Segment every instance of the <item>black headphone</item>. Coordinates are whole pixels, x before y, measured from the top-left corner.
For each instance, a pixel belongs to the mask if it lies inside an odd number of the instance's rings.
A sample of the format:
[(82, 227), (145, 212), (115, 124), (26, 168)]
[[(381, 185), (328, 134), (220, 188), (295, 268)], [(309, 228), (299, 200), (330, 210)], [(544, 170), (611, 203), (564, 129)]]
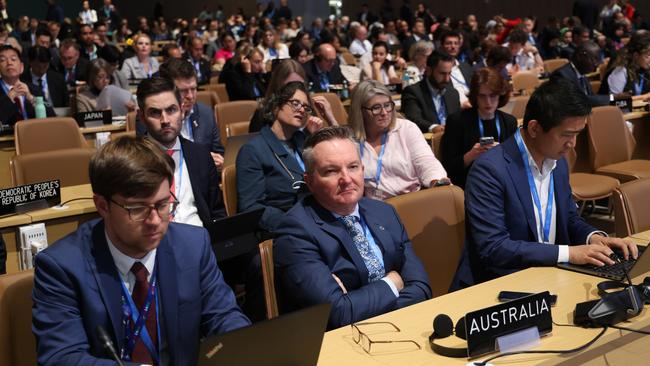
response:
[(433, 321), (433, 332), (429, 337), (429, 343), (431, 348), (434, 353), (447, 357), (460, 358), (468, 358), (468, 348), (454, 348), (440, 345), (435, 343), (435, 339), (441, 339), (446, 338), (454, 334), (461, 339), (466, 340), (466, 334), (465, 317), (461, 317), (456, 323), (455, 328), (450, 317), (445, 314), (438, 314)]

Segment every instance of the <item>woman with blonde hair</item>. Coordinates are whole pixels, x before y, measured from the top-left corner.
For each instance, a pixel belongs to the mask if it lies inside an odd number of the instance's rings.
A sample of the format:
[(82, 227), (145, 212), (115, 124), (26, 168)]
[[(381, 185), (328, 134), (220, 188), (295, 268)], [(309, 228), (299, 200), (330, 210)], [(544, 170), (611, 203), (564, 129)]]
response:
[(151, 39), (147, 34), (141, 33), (136, 36), (134, 40), (134, 46), (136, 55), (125, 60), (121, 69), (121, 72), (129, 79), (144, 79), (149, 78), (159, 70), (159, 63), (156, 58), (151, 56)]
[(410, 121), (396, 116), (395, 104), (388, 89), (380, 82), (373, 80), (366, 80), (357, 85), (352, 96), (349, 123), (359, 144), (359, 150), (364, 169), (364, 194), (369, 197), (383, 199), (411, 192), (441, 184), (448, 184), (447, 173), (441, 164), (436, 158), (417, 125)]

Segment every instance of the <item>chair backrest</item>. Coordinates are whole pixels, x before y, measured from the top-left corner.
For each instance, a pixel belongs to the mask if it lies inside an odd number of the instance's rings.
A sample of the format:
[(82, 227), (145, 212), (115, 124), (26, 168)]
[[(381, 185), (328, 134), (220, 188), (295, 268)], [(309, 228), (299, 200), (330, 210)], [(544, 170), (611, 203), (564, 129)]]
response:
[(591, 80), (590, 83), (592, 90), (594, 93), (598, 93), (602, 84), (603, 83), (599, 80)]
[(346, 52), (342, 52), (341, 55), (346, 63), (351, 66), (356, 66), (357, 62), (357, 61), (353, 54), (352, 54), (348, 51), (344, 51)]
[(432, 134), (431, 145), (432, 150), (436, 158), (440, 159), (440, 155), (441, 141), (443, 134), (444, 136), (444, 131), (442, 132), (434, 133)]
[(650, 190), (650, 179), (638, 179), (621, 184), (615, 191), (613, 195), (612, 194), (615, 218), (615, 229), (617, 237), (626, 237), (643, 231), (650, 230), (650, 195), (647, 194)]
[(630, 160), (636, 143), (632, 135), (627, 127), (621, 110), (615, 106), (604, 106), (593, 108), (591, 116), (588, 119), (588, 128), (589, 152), (594, 171), (603, 166)]
[(523, 91), (529, 95), (538, 87), (539, 83), (538, 75), (536, 71), (521, 71), (512, 76), (513, 90), (516, 92)]
[(227, 215), (231, 216), (237, 213), (237, 196), (236, 173), (236, 168), (235, 164), (231, 164), (233, 165), (225, 166), (222, 170), (222, 188), (224, 203)]
[(89, 162), (96, 150), (84, 148), (78, 148), (76, 149), (69, 149), (14, 156), (10, 162), (10, 168), (12, 176), (12, 183), (15, 185), (22, 185), (56, 179), (61, 179), (61, 186), (72, 186), (90, 183), (88, 173)]
[(219, 104), (220, 101), (217, 95), (214, 91), (210, 90), (203, 90), (197, 92), (196, 101), (204, 104), (212, 109), (215, 105)]
[(229, 123), (226, 127), (226, 131), (227, 137), (231, 137), (241, 135), (248, 134), (249, 129), (250, 121), (242, 121), (240, 122), (235, 122)]
[(447, 186), (421, 190), (416, 192), (390, 198), (386, 202), (394, 206), (398, 213), (413, 245), (414, 250), (426, 268), (434, 297), (446, 294), (454, 276), (464, 243), (465, 230), (464, 199), (462, 188), (454, 186)]
[(516, 118), (519, 120), (524, 118), (525, 110), (527, 104), (530, 97), (529, 95), (524, 95), (520, 96), (515, 96), (511, 98), (512, 104), (513, 102), (511, 114)]
[(136, 116), (137, 112), (135, 111), (131, 111), (127, 113), (126, 120), (126, 130), (127, 132), (136, 131)]
[[(346, 125), (348, 122), (348, 114), (345, 109), (338, 95), (334, 93), (315, 93), (314, 96), (322, 96), (327, 99), (332, 108), (332, 112), (337, 122), (341, 125)], [(322, 118), (325, 116), (321, 116)]]
[(207, 90), (214, 92), (217, 95), (219, 103), (229, 102), (229, 98), (225, 84), (217, 83), (212, 83), (202, 86)]
[(545, 72), (550, 74), (551, 73), (556, 70), (565, 65), (569, 62), (567, 59), (563, 58), (558, 58), (560, 59), (553, 59), (545, 60), (544, 63), (544, 68)]
[(36, 345), (35, 338), (32, 332), (32, 293), (34, 277), (33, 269), (13, 274), (0, 276), (0, 365), (25, 366), (31, 366), (36, 365)]
[(228, 147), (225, 152), (224, 159), (224, 167), (235, 164), (238, 153), (242, 146), (246, 144), (250, 140), (254, 137), (258, 135), (258, 133), (244, 133), (246, 134), (233, 135), (228, 138)]
[(68, 117), (54, 117), (56, 118), (34, 119), (20, 121), (14, 125), (14, 134), (16, 153), (18, 155), (73, 148), (86, 148), (88, 146), (75, 120)]
[(277, 299), (275, 287), (273, 252), (273, 240), (267, 240), (259, 244), (259, 249), (261, 262), (263, 281), (265, 298), (266, 312), (267, 319), (271, 319), (275, 318), (279, 315), (279, 311), (277, 303)]
[(222, 143), (225, 147), (227, 144), (227, 126), (232, 122), (250, 121), (258, 106), (257, 101), (233, 101), (231, 102), (219, 103), (214, 108), (216, 121), (220, 129)]

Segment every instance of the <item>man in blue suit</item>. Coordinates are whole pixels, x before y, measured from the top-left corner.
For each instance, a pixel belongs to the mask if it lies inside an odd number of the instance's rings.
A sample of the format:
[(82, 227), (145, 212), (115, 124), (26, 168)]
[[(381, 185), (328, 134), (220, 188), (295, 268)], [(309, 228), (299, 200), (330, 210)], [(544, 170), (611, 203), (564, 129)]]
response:
[(451, 289), (458, 289), (534, 266), (551, 266), (561, 262), (598, 265), (613, 264), (610, 248), (620, 248), (626, 257), (637, 257), (637, 248), (630, 242), (610, 237), (586, 223), (576, 212), (576, 205), (572, 198), (567, 161), (562, 157), (575, 146), (576, 136), (586, 127), (586, 119), (592, 110), (587, 96), (570, 81), (560, 79), (541, 85), (532, 95), (526, 107), (523, 127), (501, 145), (492, 149), (475, 162), (468, 175), (465, 193), (466, 221), (466, 246)]
[(224, 282), (212, 251), (208, 234), (203, 228), (169, 222), (177, 203), (169, 191), (175, 164), (154, 141), (140, 137), (122, 137), (106, 145), (91, 159), (89, 172), (95, 206), (102, 219), (85, 223), (74, 233), (62, 239), (41, 253), (36, 258), (33, 298), (33, 331), (36, 337), (39, 365), (115, 365), (97, 334), (98, 325), (106, 330), (120, 357), (127, 364), (196, 365), (200, 338), (233, 330), (251, 324), (237, 306), (232, 291)]
[(282, 298), (288, 310), (323, 303), (332, 303), (328, 328), (335, 328), (426, 300), (432, 297), (427, 275), (422, 264), (415, 254), (406, 232), (396, 212), (390, 205), (363, 197), (363, 169), (356, 144), (345, 127), (329, 127), (316, 132), (306, 141), (303, 156), (306, 168), (305, 181), (313, 195), (302, 200), (288, 212), (279, 230), (279, 236), (275, 243), (274, 254)]

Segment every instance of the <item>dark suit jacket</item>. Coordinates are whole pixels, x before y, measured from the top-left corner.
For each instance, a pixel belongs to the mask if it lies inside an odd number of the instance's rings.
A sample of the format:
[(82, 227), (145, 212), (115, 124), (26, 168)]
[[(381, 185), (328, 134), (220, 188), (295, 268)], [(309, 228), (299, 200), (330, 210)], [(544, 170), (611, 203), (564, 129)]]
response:
[[(456, 289), (489, 280), (533, 266), (552, 266), (556, 264), (559, 250), (556, 245), (538, 243), (534, 210), (525, 167), (514, 136), (507, 141), (485, 153), (475, 162), (470, 170), (465, 189), (466, 224), (466, 245), (451, 289)], [(556, 244), (567, 245), (585, 243), (588, 235), (597, 230), (585, 222), (577, 213), (569, 184), (569, 173), (566, 159), (558, 159), (554, 174), (554, 180), (556, 219)]]
[[(75, 72), (75, 81), (86, 81), (89, 61), (86, 59), (80, 56), (77, 62)], [(59, 59), (57, 63), (51, 64), (51, 69), (59, 73), (65, 77), (65, 68)]]
[(183, 151), (184, 161), (187, 167), (193, 193), (199, 216), (204, 224), (204, 226), (209, 224), (212, 219), (222, 218), (226, 216), (222, 193), (219, 187), (220, 178), (213, 160), (207, 148), (203, 145), (197, 144), (180, 137), (181, 147)]
[(474, 71), (474, 69), (468, 63), (459, 61), (459, 65), (458, 66), (463, 76), (468, 87), (469, 89), (470, 84)]
[[(237, 182), (238, 211), (243, 212), (259, 208), (265, 209), (259, 226), (266, 231), (275, 232), (278, 228), (285, 211), (289, 209), (297, 201), (298, 191), (292, 188), (293, 183), (303, 180), (303, 172), (294, 156), (289, 153), (268, 126), (264, 126), (258, 135), (243, 146), (238, 153), (236, 162)], [(299, 151), (301, 151), (304, 143), (304, 135), (299, 131), (294, 136), (294, 141)]]
[[(480, 134), (478, 123), (478, 113), (476, 108), (473, 108), (460, 111), (449, 116), (446, 123), (445, 131), (442, 137), (441, 144), (441, 161), (453, 184), (457, 185), (464, 189), (465, 182), (469, 167), (465, 168), (463, 158), (465, 153), (472, 149), (473, 145), (479, 142)], [(509, 114), (497, 110), (496, 114), (499, 118), (501, 133), (500, 138), (498, 138), (497, 130), (493, 123), (484, 123), (485, 136), (493, 136), (496, 142), (502, 143), (515, 133), (517, 126), (517, 121), (515, 117)]]
[(242, 100), (255, 100), (259, 97), (254, 93), (254, 86), (256, 86), (260, 93), (259, 98), (264, 96), (268, 82), (266, 78), (266, 74), (261, 74), (245, 73), (240, 65), (229, 62), (228, 61), (219, 77), (219, 83), (225, 83), (227, 92), (231, 101)]
[[(63, 76), (57, 72), (49, 69), (46, 74), (49, 94), (52, 101), (53, 107), (58, 108), (68, 106), (69, 102), (68, 94)], [(39, 88), (37, 84), (33, 84), (31, 72), (28, 66), (26, 67), (24, 72), (21, 76), (21, 81), (28, 84), (32, 84), (35, 88)]]
[[(19, 113), (19, 107), (8, 97), (3, 88), (0, 88), (0, 123), (7, 125), (12, 125), (16, 123)], [(28, 118), (35, 118), (35, 111), (33, 105), (25, 100), (23, 106), (27, 114)], [(43, 96), (42, 91), (41, 91), (30, 83), (26, 83), (30, 91), (33, 96)], [(47, 117), (54, 117), (55, 113), (51, 106), (46, 106), (46, 113)]]
[(413, 45), (417, 42), (414, 36), (412, 35), (411, 35), (404, 39), (402, 43), (402, 57), (407, 61), (411, 61), (410, 58), (409, 52), (412, 45)]
[[(407, 234), (394, 208), (380, 201), (364, 198), (359, 203), (359, 213), (366, 223), (383, 255), (385, 272), (397, 271), (405, 283), (397, 298), (385, 281), (368, 282), (368, 270), (348, 231), (331, 213), (318, 204), (313, 196), (308, 196), (293, 207), (283, 219), (278, 237), (274, 243), (274, 258), (282, 297), (288, 310), (324, 303), (332, 304), (329, 321), (329, 328), (335, 328), (423, 301), (432, 297), (427, 274), (420, 260), (415, 254)], [(346, 296), (331, 275), (337, 276), (348, 291)]]
[[(320, 81), (318, 77), (318, 72), (316, 66), (316, 61), (317, 60), (313, 59), (302, 65), (305, 71), (307, 78), (307, 83), (313, 83), (310, 91), (319, 92), (324, 92), (327, 90), (323, 90), (320, 85)], [(344, 80), (346, 80), (342, 73), (339, 65), (335, 64), (330, 71), (326, 73), (328, 77), (330, 84), (343, 84)]]
[[(201, 85), (208, 84), (212, 75), (211, 67), (211, 63), (207, 59), (203, 58), (199, 61), (200, 76), (199, 78), (197, 74), (197, 76), (198, 84)], [(194, 65), (194, 60), (190, 57), (188, 57), (187, 60)]]
[[(125, 337), (122, 323), (121, 280), (106, 241), (103, 220), (93, 220), (80, 226), (78, 230), (55, 243), (36, 257), (33, 297), (33, 329), (37, 342), (39, 365), (114, 365), (97, 336), (96, 327), (100, 325), (106, 329), (118, 351), (124, 346)], [(166, 338), (170, 362), (175, 365), (196, 365), (200, 338), (230, 331), (250, 324), (237, 305), (232, 291), (224, 282), (211, 247), (210, 237), (204, 229), (182, 224), (171, 223), (157, 250), (156, 257), (160, 305), (161, 333)]]
[(569, 63), (556, 70), (551, 74), (550, 79), (555, 80), (561, 78), (565, 79), (571, 82), (579, 88), (579, 89), (584, 91), (588, 98), (592, 107), (600, 106), (609, 105), (609, 95), (594, 94), (590, 84), (587, 80), (585, 91), (581, 84), (576, 73), (576, 71), (573, 67), (571, 63)]
[[(401, 109), (406, 118), (417, 124), (423, 132), (427, 132), (431, 124), (439, 124), (440, 122), (425, 78), (419, 82), (408, 87), (403, 90), (401, 100)], [(460, 98), (458, 92), (454, 89), (452, 85), (448, 85), (443, 95), (448, 116), (460, 110)]]

